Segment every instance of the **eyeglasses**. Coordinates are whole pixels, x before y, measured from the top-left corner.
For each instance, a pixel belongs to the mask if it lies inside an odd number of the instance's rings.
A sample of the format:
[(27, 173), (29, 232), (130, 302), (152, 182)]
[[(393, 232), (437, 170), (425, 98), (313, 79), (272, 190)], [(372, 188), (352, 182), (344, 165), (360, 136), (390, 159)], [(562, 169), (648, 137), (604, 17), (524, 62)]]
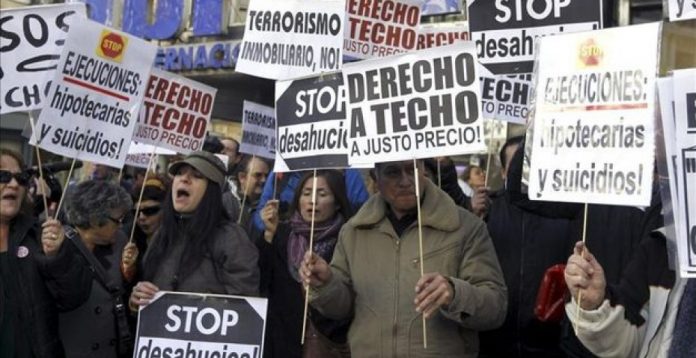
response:
[[(153, 207), (140, 208), (137, 212), (142, 214), (147, 217), (155, 215), (160, 211), (161, 207), (159, 206), (151, 206)], [(135, 215), (135, 211), (134, 209), (134, 213)]]
[(31, 175), (25, 172), (12, 173), (12, 172), (5, 170), (0, 170), (0, 184), (6, 184), (10, 182), (14, 178), (20, 186), (27, 186), (31, 178)]
[(118, 225), (122, 225), (124, 221), (126, 216), (124, 214), (122, 217), (117, 219), (112, 217), (108, 216), (109, 221), (110, 220), (114, 223)]

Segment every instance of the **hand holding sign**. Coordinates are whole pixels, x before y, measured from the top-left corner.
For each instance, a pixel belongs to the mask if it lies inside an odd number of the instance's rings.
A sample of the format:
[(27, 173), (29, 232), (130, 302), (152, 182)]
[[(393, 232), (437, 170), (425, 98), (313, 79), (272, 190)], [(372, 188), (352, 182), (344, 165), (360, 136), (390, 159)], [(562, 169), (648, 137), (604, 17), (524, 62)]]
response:
[(434, 313), (443, 306), (448, 306), (454, 297), (454, 287), (447, 278), (438, 273), (427, 273), (420, 278), (415, 287), (417, 295), (414, 301), (416, 307), (416, 311), (423, 314), (425, 318), (431, 318)]
[(152, 283), (147, 281), (141, 281), (136, 284), (131, 294), (129, 301), (129, 306), (132, 311), (136, 312), (139, 306), (144, 306), (150, 303), (150, 302), (159, 290), (159, 288)]
[(50, 219), (42, 224), (42, 234), (41, 238), (42, 246), (45, 255), (49, 257), (53, 256), (58, 253), (61, 247), (65, 237), (63, 230), (62, 225), (59, 220)]
[(588, 310), (593, 310), (599, 307), (603, 302), (605, 295), (606, 281), (602, 266), (598, 263), (596, 259), (589, 251), (582, 242), (577, 242), (575, 246), (573, 255), (569, 257), (564, 274), (567, 285), (571, 293), (572, 297), (578, 297), (578, 292), (582, 292), (581, 308)]
[(327, 262), (317, 254), (308, 251), (305, 255), (299, 270), (300, 276), (303, 282), (307, 285), (314, 287), (319, 287), (329, 282), (332, 277), (332, 272)]
[(279, 220), (278, 212), (279, 202), (278, 200), (269, 200), (266, 204), (262, 210), (261, 215), (262, 220), (265, 226), (264, 238), (269, 244), (272, 243), (273, 238), (276, 232)]

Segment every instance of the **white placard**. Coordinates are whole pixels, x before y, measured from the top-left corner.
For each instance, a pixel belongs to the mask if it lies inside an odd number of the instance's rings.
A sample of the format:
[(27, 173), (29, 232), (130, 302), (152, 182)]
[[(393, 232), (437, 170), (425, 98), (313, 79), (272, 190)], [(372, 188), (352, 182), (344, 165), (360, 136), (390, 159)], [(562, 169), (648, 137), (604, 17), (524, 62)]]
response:
[(254, 155), (273, 160), (276, 155), (276, 124), (275, 109), (267, 106), (244, 100), (243, 105), (242, 132), (242, 138), (239, 151), (243, 153)]
[(346, 89), (346, 115), (349, 126), (348, 142), (350, 163), (370, 164), (380, 162), (472, 153), (485, 150), (480, 105), (480, 88), (476, 68), (475, 48), (473, 42), (462, 42), (452, 45), (419, 51), (408, 54), (347, 64), (343, 72)]
[(678, 21), (692, 19), (696, 19), (696, 0), (669, 0), (668, 4), (669, 12), (669, 21)]
[(347, 0), (345, 14), (347, 18), (346, 22), (345, 39), (343, 48), (345, 55), (361, 59), (369, 58), (384, 57), (416, 50), (418, 45), (418, 32), (421, 14), (421, 2), (416, 0)]
[[(655, 23), (603, 30), (547, 37), (540, 40), (533, 142), (530, 175), (529, 198), (539, 200), (635, 206), (648, 206), (650, 202), (654, 154), (654, 106), (660, 24)], [(635, 38), (641, 38), (641, 47), (632, 45)]]
[(247, 11), (244, 35), (240, 48), (235, 71), (265, 78), (280, 80), (300, 77), (322, 72), (339, 70), (342, 65), (342, 51), (344, 11), (344, 2), (339, 0), (287, 0), (283, 1), (269, 0), (251, 0)]
[(70, 24), (86, 19), (86, 9), (83, 3), (24, 7), (12, 9), (2, 9), (0, 16), (0, 24), (2, 24), (2, 33), (0, 37), (0, 55), (2, 59), (0, 63), (0, 78), (2, 82), (0, 89), (0, 114), (21, 111), (39, 109), (43, 106), (44, 100), (50, 81), (54, 77), (55, 71)]
[(676, 144), (675, 152), (677, 158), (676, 162), (677, 198), (678, 203), (675, 218), (675, 226), (677, 226), (677, 246), (679, 257), (681, 277), (696, 277), (696, 68), (688, 70), (678, 70), (673, 72), (673, 85)]
[(67, 157), (94, 162), (118, 168), (123, 166), (141, 105), (150, 71), (156, 52), (156, 47), (145, 41), (133, 36), (101, 25), (90, 20), (85, 20), (72, 26), (56, 71), (47, 100), (36, 125), (36, 132), (31, 139), (31, 144), (38, 144), (41, 148)]
[(419, 29), (417, 49), (423, 49), (437, 47), (452, 44), (459, 41), (470, 41), (470, 35), (468, 22), (464, 21), (457, 22), (437, 23), (425, 24), (421, 24)]
[(215, 88), (203, 84), (172, 73), (153, 68), (149, 78), (145, 95), (133, 136), (134, 141), (169, 149), (184, 154), (200, 150), (204, 142), (211, 116), (216, 92)]
[(485, 119), (493, 119), (520, 124), (525, 124), (529, 113), (529, 103), (532, 85), (531, 74), (507, 75), (496, 75), (491, 73), (486, 67), (479, 65), (478, 69), (481, 82), (482, 111)]

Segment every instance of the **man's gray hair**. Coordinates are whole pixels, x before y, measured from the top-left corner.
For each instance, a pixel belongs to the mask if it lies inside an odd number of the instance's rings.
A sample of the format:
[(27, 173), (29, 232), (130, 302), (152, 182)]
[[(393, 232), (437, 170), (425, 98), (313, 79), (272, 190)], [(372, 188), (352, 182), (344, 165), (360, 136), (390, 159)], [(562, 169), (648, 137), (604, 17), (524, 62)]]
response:
[(114, 211), (121, 211), (125, 212), (131, 209), (133, 204), (132, 200), (126, 190), (114, 184), (105, 181), (97, 180), (89, 180), (80, 183), (72, 190), (66, 202), (66, 212), (68, 223), (81, 228), (90, 228), (105, 225), (108, 221)]

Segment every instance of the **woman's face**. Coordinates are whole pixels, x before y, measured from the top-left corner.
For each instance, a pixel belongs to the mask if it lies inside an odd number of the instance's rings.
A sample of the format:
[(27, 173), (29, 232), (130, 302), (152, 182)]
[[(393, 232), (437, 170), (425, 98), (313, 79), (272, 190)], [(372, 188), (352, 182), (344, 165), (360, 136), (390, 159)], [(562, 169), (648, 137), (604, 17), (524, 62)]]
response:
[(26, 183), (20, 184), (14, 176), (16, 174), (21, 172), (19, 164), (13, 157), (6, 155), (2, 155), (0, 158), (0, 170), (5, 171), (2, 176), (6, 176), (8, 171), (12, 176), (8, 183), (0, 183), (0, 218), (3, 222), (13, 220), (18, 214), (26, 194)]
[(172, 197), (174, 210), (179, 213), (191, 213), (195, 211), (200, 203), (206, 191), (208, 184), (208, 179), (191, 166), (183, 165), (174, 176), (172, 187)]
[(471, 169), (469, 178), (468, 183), (472, 188), (476, 188), (481, 187), (485, 185), (485, 173), (481, 167), (472, 167)]
[(137, 223), (140, 228), (147, 236), (151, 236), (156, 232), (160, 225), (162, 216), (161, 211), (161, 203), (155, 200), (145, 200), (140, 203), (138, 212)]
[[(316, 191), (316, 203), (314, 209), (314, 219), (315, 223), (321, 223), (329, 220), (333, 218), (337, 210), (337, 207), (334, 195), (330, 189), (324, 177), (319, 176), (316, 181), (317, 186)], [(313, 180), (310, 176), (305, 182), (300, 195), (299, 206), (301, 215), (304, 220), (311, 223), (312, 215), (312, 190)]]

